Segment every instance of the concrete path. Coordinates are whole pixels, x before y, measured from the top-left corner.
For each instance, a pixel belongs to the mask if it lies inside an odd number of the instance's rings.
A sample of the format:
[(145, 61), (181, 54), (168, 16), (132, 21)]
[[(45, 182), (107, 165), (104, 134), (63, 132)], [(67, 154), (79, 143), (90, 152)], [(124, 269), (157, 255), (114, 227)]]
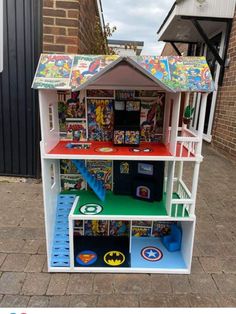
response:
[[(16, 183), (0, 182), (0, 307), (236, 307), (236, 301), (236, 169), (235, 165), (207, 147), (204, 147), (204, 161), (201, 167), (196, 214), (198, 219), (197, 224), (193, 262), (191, 275), (121, 274), (51, 274), (47, 273), (45, 249), (45, 242), (42, 191), (42, 186), (33, 182), (23, 183)], [(185, 176), (190, 183), (191, 179), (192, 165), (188, 162)]]

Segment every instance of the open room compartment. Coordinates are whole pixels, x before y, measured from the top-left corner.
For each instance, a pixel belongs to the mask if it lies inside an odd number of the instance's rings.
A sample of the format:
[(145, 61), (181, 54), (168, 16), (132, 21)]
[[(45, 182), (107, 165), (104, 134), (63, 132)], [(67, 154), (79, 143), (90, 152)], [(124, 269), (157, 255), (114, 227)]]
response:
[(93, 270), (97, 271), (116, 272), (118, 268), (120, 272), (145, 272), (186, 273), (190, 273), (195, 223), (194, 219), (183, 221), (177, 220), (157, 220), (159, 221), (129, 220), (124, 221), (114, 220), (96, 220), (96, 217), (92, 220), (78, 220), (74, 217), (70, 217), (70, 234), (72, 242), (71, 249), (71, 267), (76, 271), (89, 271)]
[[(167, 58), (145, 57), (138, 59), (113, 56), (54, 56), (42, 55), (34, 81), (33, 86), (39, 89), (42, 137), (42, 154), (47, 158), (59, 158), (59, 155), (67, 155), (70, 159), (73, 154), (76, 158), (87, 159), (101, 159), (103, 155), (112, 160), (123, 158), (134, 159), (145, 156), (152, 161), (159, 158), (173, 159), (173, 156), (183, 159), (195, 158), (199, 156), (201, 139), (198, 135), (191, 132), (188, 128), (181, 126), (182, 114), (181, 108), (188, 106), (189, 91), (203, 91), (202, 104), (206, 101), (207, 92), (212, 89), (212, 83), (210, 77), (206, 80), (202, 73), (208, 72), (208, 65), (200, 58), (191, 60), (172, 57)], [(66, 73), (67, 79), (47, 79), (51, 64), (59, 71), (56, 77), (60, 77), (62, 70)], [(199, 77), (194, 77), (192, 73), (200, 73), (202, 82), (197, 84)], [(96, 64), (97, 68), (94, 73), (89, 70)], [(137, 150), (129, 151), (131, 146), (137, 146)], [(64, 69), (60, 69), (59, 65), (67, 65)], [(173, 71), (178, 69), (178, 75)]]

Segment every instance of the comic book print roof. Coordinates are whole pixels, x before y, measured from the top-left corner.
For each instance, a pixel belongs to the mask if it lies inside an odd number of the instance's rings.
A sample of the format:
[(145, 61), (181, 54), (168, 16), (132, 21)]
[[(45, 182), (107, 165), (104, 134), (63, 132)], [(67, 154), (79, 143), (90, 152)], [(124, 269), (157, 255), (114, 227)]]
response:
[(157, 56), (145, 56), (123, 57), (115, 55), (70, 55), (48, 54), (42, 54), (40, 58), (38, 66), (32, 86), (35, 89), (54, 89), (63, 90), (70, 89), (73, 91), (83, 89), (105, 73), (110, 70), (123, 60), (135, 67), (165, 89), (169, 91), (178, 92), (184, 91), (201, 92), (210, 92), (214, 90), (214, 86), (210, 70), (206, 61), (205, 57), (193, 57), (171, 56), (167, 57)]

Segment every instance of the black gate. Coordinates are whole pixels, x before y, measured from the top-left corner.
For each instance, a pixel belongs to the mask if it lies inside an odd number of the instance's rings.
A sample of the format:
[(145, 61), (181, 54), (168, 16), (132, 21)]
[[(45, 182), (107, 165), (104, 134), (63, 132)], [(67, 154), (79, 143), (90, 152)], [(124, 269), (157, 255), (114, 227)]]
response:
[(38, 101), (37, 93), (31, 89), (31, 85), (35, 70), (41, 50), (41, 39), (42, 5), (41, 0), (3, 0), (4, 4), (4, 9), (3, 13), (4, 17), (4, 52), (3, 71), (0, 75), (0, 174), (5, 175), (31, 177), (39, 177), (39, 139), (40, 135)]

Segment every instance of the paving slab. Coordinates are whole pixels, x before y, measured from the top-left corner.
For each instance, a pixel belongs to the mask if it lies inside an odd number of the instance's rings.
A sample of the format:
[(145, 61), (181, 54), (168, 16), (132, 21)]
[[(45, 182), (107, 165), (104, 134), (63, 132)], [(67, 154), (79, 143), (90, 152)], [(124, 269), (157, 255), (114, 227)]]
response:
[(122, 308), (135, 307), (139, 307), (139, 300), (138, 295), (122, 294), (113, 294), (111, 295), (99, 295), (98, 298), (97, 307), (105, 307), (103, 308), (111, 307)]
[(79, 295), (74, 295), (70, 296), (70, 300), (69, 305), (71, 307), (85, 308), (86, 307), (97, 307), (97, 304), (98, 296), (93, 294), (84, 294), (86, 295), (81, 294)]
[(35, 296), (39, 295), (43, 295), (46, 293), (50, 279), (51, 275), (50, 274), (40, 273), (27, 273), (26, 278), (24, 284), (22, 288), (22, 294), (25, 295), (35, 295)]
[(92, 292), (93, 286), (94, 274), (82, 274), (77, 273), (73, 274), (70, 274), (70, 276), (68, 286), (66, 292), (67, 295), (84, 294), (91, 294)]
[(51, 275), (50, 282), (47, 291), (46, 295), (57, 296), (63, 296), (65, 293), (68, 285), (69, 279), (70, 274), (61, 274), (57, 273)]
[(26, 254), (8, 254), (4, 262), (1, 267), (0, 266), (1, 271), (11, 271), (20, 272), (24, 271), (25, 268), (30, 258), (30, 255)]
[(20, 293), (22, 285), (23, 285), (26, 275), (25, 273), (15, 272), (3, 272), (0, 279), (0, 294), (10, 294), (15, 295)]
[(94, 278), (93, 291), (94, 294), (104, 294), (104, 295), (108, 294), (112, 294), (114, 291), (114, 281), (115, 275), (113, 274), (95, 274)]
[(115, 293), (132, 294), (140, 294), (144, 293), (147, 294), (152, 291), (151, 286), (151, 281), (152, 283), (151, 276), (148, 274), (129, 274), (128, 276), (125, 274), (116, 274), (115, 278), (114, 279), (114, 289)]
[(219, 290), (222, 294), (226, 294), (229, 296), (231, 296), (236, 297), (236, 275), (234, 274), (213, 274), (212, 276)]
[(69, 307), (70, 301), (70, 296), (53, 296), (49, 298), (49, 302), (48, 307), (59, 308)]
[(46, 255), (42, 255), (36, 254), (35, 255), (31, 255), (27, 264), (24, 271), (27, 272), (31, 272), (40, 273), (42, 271), (44, 264), (46, 260)]
[(202, 274), (193, 274), (189, 275), (189, 280), (191, 288), (191, 291), (194, 293), (206, 295), (215, 295), (218, 293), (218, 289), (213, 278), (208, 274), (204, 273)]
[(189, 276), (187, 275), (170, 275), (169, 278), (169, 280), (173, 294), (187, 294), (191, 293), (191, 287), (189, 281)]
[(12, 308), (23, 307), (27, 307), (29, 302), (30, 297), (26, 296), (16, 295), (5, 295), (0, 304), (0, 307), (8, 307)]
[(29, 307), (37, 307), (35, 308), (40, 307), (38, 308), (42, 307), (45, 308), (43, 307), (48, 307), (49, 301), (49, 297), (45, 296), (32, 296), (29, 301), (28, 306)]

